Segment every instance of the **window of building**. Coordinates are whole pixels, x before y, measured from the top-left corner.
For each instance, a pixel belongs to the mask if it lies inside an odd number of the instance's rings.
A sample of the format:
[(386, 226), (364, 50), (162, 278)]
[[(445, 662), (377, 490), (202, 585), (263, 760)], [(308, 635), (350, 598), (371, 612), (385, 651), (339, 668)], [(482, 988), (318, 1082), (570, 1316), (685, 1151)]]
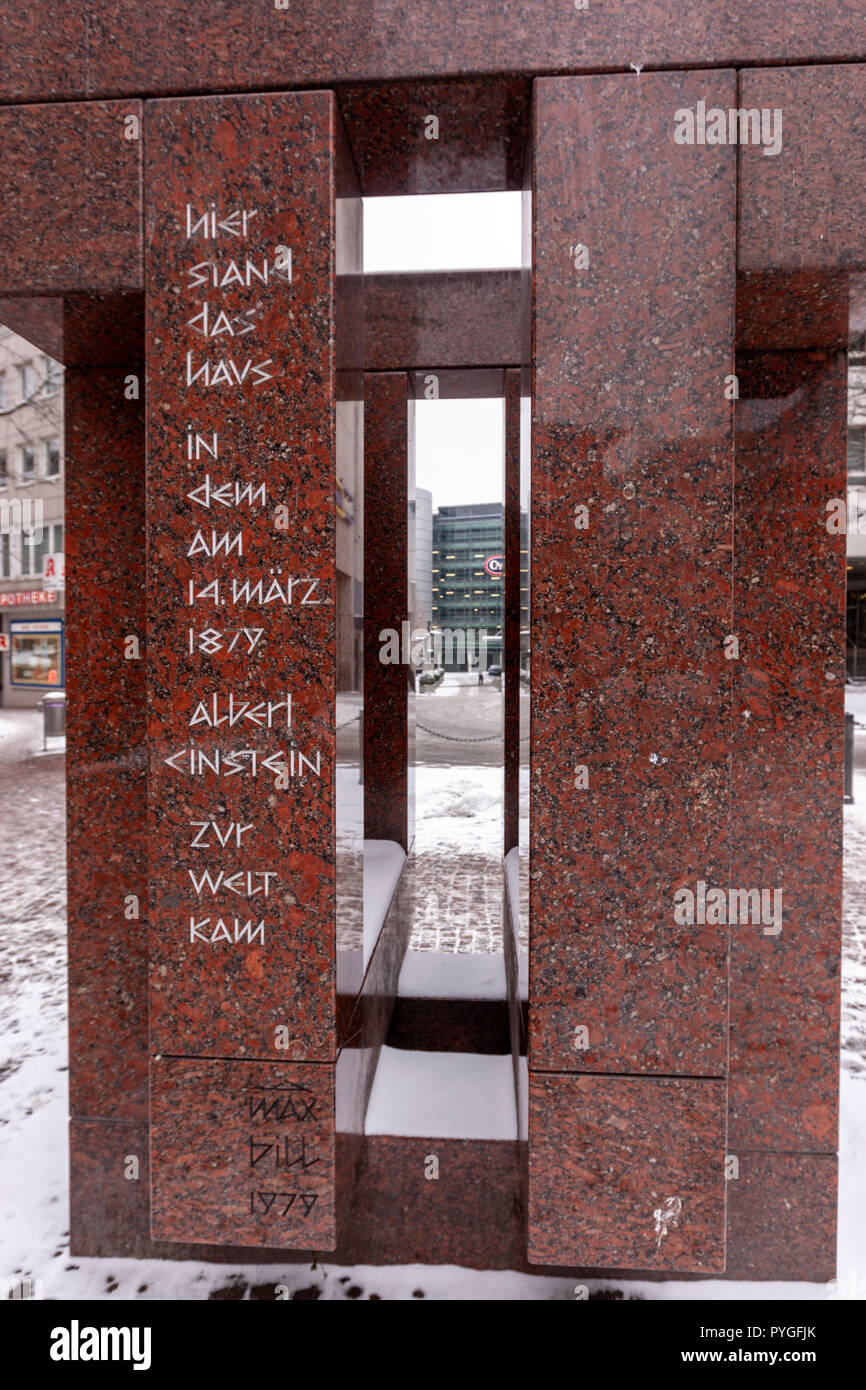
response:
[(64, 545), (64, 529), (62, 523), (46, 524), (42, 527), (42, 536), (38, 541), (25, 535), (22, 538), (22, 575), (30, 577), (41, 577), (43, 573), (43, 560), (46, 555), (63, 552)]
[(8, 481), (8, 468), (7, 455), (5, 451), (0, 451), (0, 488), (6, 488)]
[(21, 480), (24, 482), (32, 481), (35, 476), (35, 451), (32, 446), (22, 446), (20, 450), (20, 468)]
[(45, 394), (51, 395), (56, 393), (60, 386), (62, 369), (59, 363), (46, 356), (43, 360), (44, 364), (45, 388)]
[(0, 540), (2, 540), (2, 548), (0, 548), (0, 578), (6, 579), (11, 578), (11, 538), (9, 534), (4, 534)]
[(0, 410), (5, 409), (7, 404), (7, 396), (6, 375), (5, 371), (0, 372)]
[(10, 625), (10, 680), (15, 685), (58, 686), (63, 683), (63, 625), (61, 620), (13, 621)]
[(34, 392), (35, 386), (35, 371), (33, 362), (26, 362), (18, 365), (20, 392), (20, 399), (23, 401), (29, 399)]
[(854, 486), (866, 484), (866, 426), (850, 426), (848, 430), (847, 453), (848, 480), (850, 485)]
[(31, 543), (30, 548), (32, 552), (32, 566), (31, 573), (35, 576), (41, 576), (43, 572), (43, 561), (45, 556), (51, 552), (51, 527), (46, 525), (43, 529), (42, 539), (37, 543)]
[(26, 577), (35, 575), (36, 571), (34, 567), (34, 543), (28, 537), (23, 536), (21, 542), (21, 574)]
[(59, 438), (55, 437), (46, 440), (46, 476), (50, 478), (59, 476), (60, 472), (60, 443)]

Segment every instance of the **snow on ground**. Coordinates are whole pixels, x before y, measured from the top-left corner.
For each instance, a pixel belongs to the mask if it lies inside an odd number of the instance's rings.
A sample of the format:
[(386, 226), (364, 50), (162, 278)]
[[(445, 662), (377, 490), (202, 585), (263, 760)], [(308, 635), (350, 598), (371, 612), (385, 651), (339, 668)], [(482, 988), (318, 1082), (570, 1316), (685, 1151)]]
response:
[(517, 1115), (511, 1054), (485, 1055), (415, 1051), (385, 1046), (382, 1050), (369, 1102), (365, 1133), (440, 1138), (464, 1138), (498, 1140), (517, 1140)]
[[(95, 1299), (272, 1299), (281, 1284), (297, 1299), (572, 1300), (574, 1280), (440, 1266), (359, 1267), (276, 1265), (215, 1265), (197, 1262), (71, 1259), (68, 1252), (68, 1223), (64, 816), (62, 756), (32, 757), (41, 747), (41, 718), (33, 713), (0, 711), (0, 773), (4, 793), (2, 835), (5, 878), (0, 907), (0, 1186), (5, 1198), (0, 1215), (0, 1278), (41, 1280), (44, 1298)], [(865, 765), (855, 780), (855, 803), (846, 808), (846, 876), (843, 996), (839, 1277), (843, 1292), (858, 1284), (866, 1296), (866, 700), (864, 696), (857, 762)], [(470, 845), (481, 865), (497, 859), (501, 851), (501, 773), (493, 767), (418, 768), (418, 846), (428, 854), (430, 871)], [(813, 1284), (596, 1280), (589, 1290), (651, 1300), (827, 1299), (828, 1288)], [(472, 908), (472, 882), (464, 890), (466, 913)], [(441, 920), (448, 897), (443, 894), (436, 912)], [(501, 899), (501, 864), (499, 860), (497, 890)]]
[(398, 995), (411, 998), (467, 999), (505, 1000), (507, 992), (504, 956), (502, 952), (473, 952), (451, 953), (410, 950), (406, 952), (398, 983)]
[(451, 852), (471, 847), (473, 854), (487, 853), (501, 860), (503, 839), (503, 776), (501, 768), (470, 766), (448, 767), (425, 767), (416, 769), (416, 852)]
[(862, 686), (847, 684), (845, 690), (845, 707), (846, 713), (854, 713), (856, 725), (866, 730), (866, 682)]

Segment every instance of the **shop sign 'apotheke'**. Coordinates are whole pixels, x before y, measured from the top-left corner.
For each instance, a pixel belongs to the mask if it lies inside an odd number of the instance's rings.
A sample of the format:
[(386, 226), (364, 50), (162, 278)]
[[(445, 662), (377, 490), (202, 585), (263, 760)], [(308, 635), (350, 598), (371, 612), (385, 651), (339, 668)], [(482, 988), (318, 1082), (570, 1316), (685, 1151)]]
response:
[(7, 607), (38, 604), (52, 604), (56, 602), (57, 598), (55, 593), (47, 590), (27, 591), (0, 593), (0, 608)]

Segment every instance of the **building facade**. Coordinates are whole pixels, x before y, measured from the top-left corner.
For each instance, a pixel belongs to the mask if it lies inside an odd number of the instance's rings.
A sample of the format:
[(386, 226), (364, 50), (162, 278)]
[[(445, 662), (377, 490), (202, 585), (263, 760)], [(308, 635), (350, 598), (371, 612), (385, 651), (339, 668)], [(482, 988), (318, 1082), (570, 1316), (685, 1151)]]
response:
[(64, 586), (63, 368), (13, 331), (0, 325), (0, 673), (2, 706), (7, 707), (34, 707), (46, 692), (64, 688)]
[[(442, 663), (446, 670), (467, 670), (501, 663), (502, 649), (502, 586), (504, 531), (503, 503), (494, 502), (440, 507), (433, 517), (432, 611), (433, 633), (445, 634)], [(466, 634), (462, 644), (456, 639), (448, 643), (448, 631)], [(486, 661), (480, 653), (482, 633), (485, 639)]]

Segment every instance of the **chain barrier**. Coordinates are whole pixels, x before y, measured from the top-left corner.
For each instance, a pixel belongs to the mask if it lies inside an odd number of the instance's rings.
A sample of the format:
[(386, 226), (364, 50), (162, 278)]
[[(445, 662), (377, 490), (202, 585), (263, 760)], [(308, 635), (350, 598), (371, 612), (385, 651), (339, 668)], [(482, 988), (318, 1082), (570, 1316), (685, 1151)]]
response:
[(449, 741), (453, 741), (463, 743), (481, 743), (501, 739), (502, 734), (496, 734), (488, 736), (476, 737), (464, 737), (448, 735), (439, 731), (430, 728), (417, 721), (415, 726), (432, 735)]
[[(440, 731), (435, 730), (417, 721), (416, 727), (433, 736), (449, 741), (472, 744), (493, 741), (503, 738), (501, 734), (495, 734), (487, 736), (473, 737), (465, 737), (449, 735)], [(337, 731), (345, 728), (360, 719), (360, 713), (337, 727)], [(527, 736), (518, 740), (522, 743), (529, 741)]]

